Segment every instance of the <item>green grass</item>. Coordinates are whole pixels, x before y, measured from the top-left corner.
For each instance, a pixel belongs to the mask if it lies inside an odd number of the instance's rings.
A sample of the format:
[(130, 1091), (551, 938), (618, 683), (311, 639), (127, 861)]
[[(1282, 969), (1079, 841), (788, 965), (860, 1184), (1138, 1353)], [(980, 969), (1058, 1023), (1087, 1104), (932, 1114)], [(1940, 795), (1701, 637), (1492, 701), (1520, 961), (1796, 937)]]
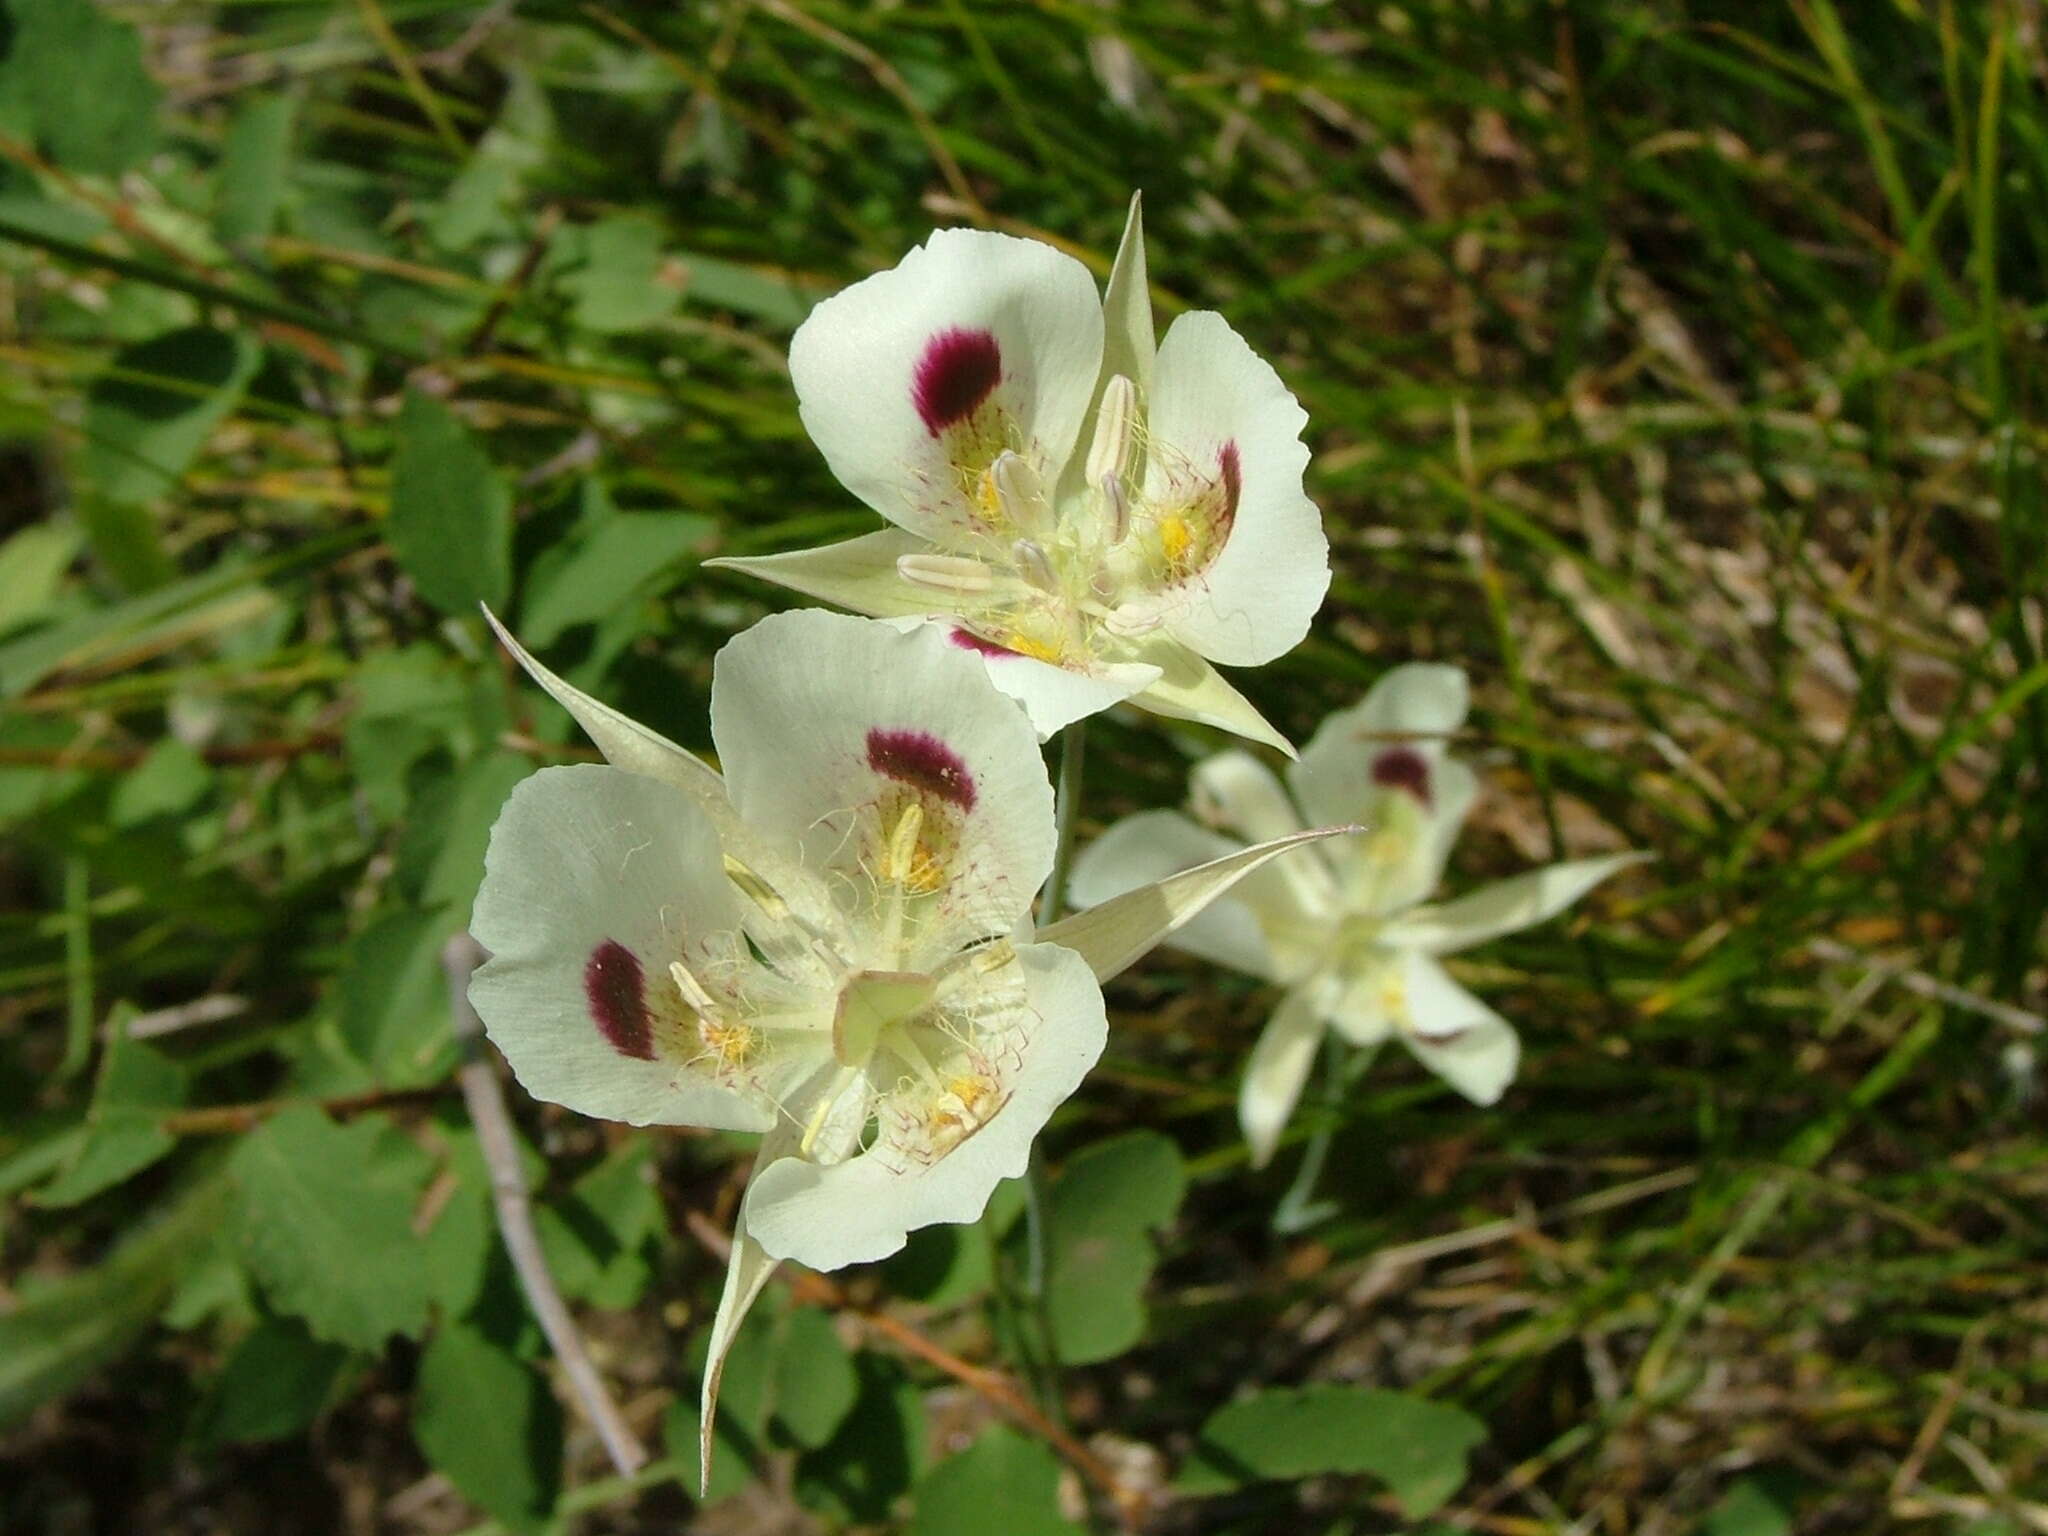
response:
[[(1074, 1429), (1180, 1461), (1200, 1420), (1241, 1385), (1341, 1380), (1427, 1391), (1489, 1425), (1470, 1478), (1437, 1521), (1500, 1534), (2048, 1530), (2048, 1149), (2039, 1133), (2048, 863), (2048, 511), (2041, 488), (2048, 251), (2048, 53), (2023, 0), (1419, 0), (1383, 6), (783, 3), (658, 6), (535, 0), (489, 18), (442, 0), (172, 0), (104, 9), (141, 26), (161, 96), (147, 150), (113, 171), (48, 140), (0, 70), (0, 625), (0, 1307), (120, 1266), (124, 1232), (213, 1167), (218, 1138), (196, 1134), (83, 1205), (33, 1200), (92, 1103), (108, 1011), (239, 999), (233, 1016), (163, 1035), (194, 1107), (405, 1090), (388, 1119), (439, 1158), (460, 1131), (442, 1015), (347, 998), (393, 912), (460, 914), (503, 777), (574, 750), (468, 620), (431, 609), (382, 541), (396, 411), (408, 383), (444, 396), (515, 491), (515, 616), (587, 501), (712, 519), (706, 545), (547, 648), (550, 662), (632, 714), (701, 746), (710, 653), (773, 597), (695, 562), (867, 529), (798, 426), (782, 353), (804, 308), (952, 221), (1053, 238), (1105, 271), (1131, 187), (1143, 188), (1160, 313), (1221, 308), (1306, 405), (1337, 577), (1310, 641), (1242, 686), (1295, 741), (1401, 659), (1457, 659), (1477, 684), (1470, 742), (1492, 787), (1453, 878), (1629, 844), (1657, 859), (1583, 916), (1486, 948), (1468, 973), (1524, 1033), (1523, 1076), (1499, 1109), (1479, 1112), (1389, 1054), (1340, 1102), (1325, 1225), (1285, 1242), (1267, 1229), (1297, 1153), (1248, 1175), (1230, 1111), (1237, 1070), (1271, 998), (1169, 954), (1113, 987), (1111, 1053), (1049, 1137), (1051, 1162), (1127, 1127), (1171, 1134), (1192, 1174), (1135, 1351), (1062, 1376)], [(304, 1433), (253, 1446), (208, 1441), (203, 1407), (258, 1306), (227, 1249), (185, 1272), (168, 1318), (122, 1359), (0, 1440), (0, 1523), (58, 1530), (70, 1510), (170, 1530), (231, 1490), (237, 1529), (308, 1528), (452, 1529), (468, 1518), (405, 1436), (415, 1348), (354, 1357)], [(261, 367), (176, 477), (129, 508), (101, 494), (139, 449), (104, 401), (138, 383), (164, 416), (192, 379), (137, 380), (127, 348), (179, 325), (214, 325), (263, 348)], [(643, 1431), (658, 1421), (717, 1270), (688, 1237), (651, 1236), (637, 1299), (589, 1318)], [(1095, 731), (1088, 822), (1176, 800), (1208, 737), (1132, 716)], [(1398, 1530), (1359, 1480), (1319, 1478), (1183, 1505), (1160, 1530)], [(221, 241), (222, 195), (261, 180), (232, 124), (257, 98), (290, 100), (293, 125), (269, 232)], [(659, 267), (598, 272), (607, 295), (667, 295), (640, 323), (602, 329), (575, 278), (588, 226), (629, 214), (655, 230)], [(621, 1484), (572, 1436), (567, 1497), (588, 1532), (676, 1528), (681, 1494)], [(729, 1215), (737, 1147), (657, 1138), (667, 1215)], [(558, 1195), (611, 1141), (565, 1114), (519, 1105)], [(983, 1308), (892, 1304), (970, 1359), (1009, 1363)], [(422, 1057), (366, 1073), (356, 1048), (383, 1027)]]

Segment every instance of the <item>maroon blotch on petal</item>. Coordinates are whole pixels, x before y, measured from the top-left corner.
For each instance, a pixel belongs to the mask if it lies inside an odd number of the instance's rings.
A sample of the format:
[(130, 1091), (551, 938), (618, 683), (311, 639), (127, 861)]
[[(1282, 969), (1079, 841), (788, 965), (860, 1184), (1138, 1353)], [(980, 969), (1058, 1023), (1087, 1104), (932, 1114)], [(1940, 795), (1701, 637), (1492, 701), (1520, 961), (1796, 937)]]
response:
[(944, 429), (970, 416), (995, 389), (1001, 380), (1001, 354), (995, 337), (989, 331), (952, 328), (936, 333), (926, 345), (913, 373), (912, 400), (929, 433), (936, 438)]
[(1393, 747), (1379, 753), (1373, 760), (1371, 775), (1374, 783), (1384, 787), (1403, 790), (1411, 794), (1426, 808), (1431, 807), (1432, 799), (1429, 766), (1422, 754), (1408, 747)]
[(1017, 652), (985, 638), (968, 629), (956, 627), (949, 631), (949, 638), (955, 646), (987, 657), (1015, 657)]
[(654, 1059), (652, 1026), (645, 1003), (643, 969), (637, 956), (623, 945), (609, 938), (592, 950), (584, 970), (584, 987), (591, 1017), (609, 1044), (623, 1056), (644, 1060)]
[(978, 797), (975, 782), (962, 757), (942, 741), (928, 732), (912, 729), (886, 730), (877, 727), (866, 734), (866, 756), (869, 767), (880, 774), (949, 802), (963, 811), (972, 811)]
[(1224, 442), (1219, 454), (1219, 472), (1224, 498), (1220, 519), (1221, 530), (1226, 532), (1234, 522), (1240, 500), (1242, 485), (1242, 474), (1239, 450), (1234, 440)]

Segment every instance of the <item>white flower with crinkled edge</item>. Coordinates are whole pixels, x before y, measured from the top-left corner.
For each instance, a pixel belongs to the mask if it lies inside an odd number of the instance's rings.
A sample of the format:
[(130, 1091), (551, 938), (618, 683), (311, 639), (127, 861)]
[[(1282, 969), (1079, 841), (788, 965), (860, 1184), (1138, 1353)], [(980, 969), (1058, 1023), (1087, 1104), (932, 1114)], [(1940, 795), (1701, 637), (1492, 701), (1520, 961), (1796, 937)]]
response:
[(1034, 933), (1028, 913), (1054, 857), (1053, 799), (1035, 735), (1022, 709), (991, 686), (980, 664), (929, 628), (907, 633), (870, 620), (806, 610), (770, 617), (729, 643), (714, 660), (710, 727), (724, 773), (567, 685), (498, 631), (529, 671), (586, 729), (610, 762), (543, 769), (516, 787), (493, 830), (471, 930), (491, 954), (470, 987), (483, 1024), (529, 1093), (589, 1115), (639, 1124), (684, 1124), (764, 1132), (714, 1329), (705, 1386), (705, 1456), (720, 1368), (741, 1319), (780, 1259), (826, 1269), (888, 1256), (920, 1225), (977, 1220), (998, 1181), (1024, 1172), (1032, 1138), (1100, 1055), (1107, 1031), (1099, 984), (1265, 859), (1322, 832), (1239, 854)]
[(1024, 702), (1041, 737), (1125, 698), (1159, 714), (1209, 723), (1293, 753), (1290, 745), (1209, 664), (1261, 665), (1297, 645), (1326, 592), (1331, 572), (1319, 511), (1303, 492), (1305, 414), (1278, 376), (1217, 313), (1183, 313), (1156, 345), (1137, 199), (1103, 297), (1082, 263), (1045, 243), (977, 230), (940, 230), (898, 264), (819, 304), (793, 337), (789, 362), (804, 424), (840, 481), (895, 527), (816, 550), (712, 561), (869, 615), (940, 620), (958, 645), (983, 655), (996, 686)]
[(1467, 677), (1453, 665), (1409, 664), (1387, 673), (1358, 705), (1327, 718), (1290, 772), (1288, 786), (1248, 754), (1234, 749), (1206, 760), (1193, 771), (1191, 800), (1204, 826), (1174, 811), (1144, 812), (1115, 823), (1076, 860), (1074, 898), (1088, 904), (1263, 839), (1298, 831), (1303, 817), (1363, 822), (1370, 832), (1261, 870), (1175, 934), (1174, 946), (1283, 986), (1284, 998), (1252, 1051), (1240, 1090), (1240, 1119), (1256, 1165), (1267, 1163), (1296, 1104), (1326, 1027), (1358, 1047), (1398, 1037), (1424, 1064), (1475, 1103), (1496, 1103), (1517, 1070), (1520, 1042), (1509, 1023), (1452, 979), (1437, 958), (1550, 918), (1611, 874), (1647, 856), (1625, 853), (1551, 865), (1441, 904), (1427, 904), (1479, 787), (1472, 771), (1447, 753), (1444, 739), (1462, 724), (1469, 706)]

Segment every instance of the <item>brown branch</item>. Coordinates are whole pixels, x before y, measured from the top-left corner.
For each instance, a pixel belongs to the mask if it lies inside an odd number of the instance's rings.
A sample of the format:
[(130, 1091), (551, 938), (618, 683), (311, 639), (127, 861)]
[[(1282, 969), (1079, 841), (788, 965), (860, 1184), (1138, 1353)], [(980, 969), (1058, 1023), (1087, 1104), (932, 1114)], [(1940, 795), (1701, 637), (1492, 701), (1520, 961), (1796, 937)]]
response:
[(465, 1058), (456, 1074), (489, 1172), (500, 1231), (526, 1299), (586, 1415), (622, 1477), (634, 1475), (649, 1457), (609, 1396), (550, 1273), (533, 1222), (523, 1170), (497, 1075), (481, 1049), (482, 1025), (467, 996), (470, 976), (486, 957), (482, 948), (467, 932), (456, 934), (441, 951), (455, 1033)]
[[(1124, 1484), (1112, 1467), (1071, 1433), (1044, 1413), (1007, 1375), (969, 1362), (937, 1345), (908, 1324), (879, 1309), (857, 1302), (844, 1287), (822, 1274), (793, 1267), (785, 1271), (791, 1291), (799, 1301), (854, 1318), (865, 1329), (966, 1386), (1023, 1429), (1046, 1442), (1087, 1481), (1097, 1487), (1114, 1505), (1120, 1525), (1127, 1531), (1141, 1530), (1152, 1509), (1152, 1495)], [(723, 1262), (729, 1258), (731, 1241), (706, 1215), (692, 1210), (684, 1216), (692, 1235)]]
[[(43, 766), (101, 771), (123, 771), (139, 764), (148, 755), (149, 748), (95, 749), (0, 747), (0, 766)], [(302, 738), (213, 745), (198, 749), (198, 754), (207, 764), (226, 766), (289, 759), (308, 754), (335, 751), (341, 746), (342, 737), (332, 732), (314, 732)]]
[(382, 1090), (325, 1099), (311, 1099), (294, 1097), (196, 1108), (167, 1113), (158, 1122), (163, 1129), (175, 1135), (233, 1134), (248, 1131), (276, 1113), (300, 1105), (313, 1104), (329, 1115), (344, 1116), (399, 1104), (430, 1102), (442, 1094), (441, 1086)]

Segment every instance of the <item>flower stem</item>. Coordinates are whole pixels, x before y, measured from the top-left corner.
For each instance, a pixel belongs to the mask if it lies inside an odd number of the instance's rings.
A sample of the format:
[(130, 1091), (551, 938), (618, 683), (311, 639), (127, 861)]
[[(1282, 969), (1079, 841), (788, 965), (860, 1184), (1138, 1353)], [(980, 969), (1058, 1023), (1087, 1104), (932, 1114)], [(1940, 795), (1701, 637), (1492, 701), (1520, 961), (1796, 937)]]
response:
[(1056, 799), (1056, 841), (1052, 869), (1039, 901), (1038, 921), (1041, 926), (1051, 923), (1064, 914), (1082, 796), (1086, 751), (1086, 720), (1069, 725), (1061, 735), (1061, 754)]
[(1293, 1236), (1323, 1222), (1339, 1208), (1337, 1201), (1314, 1201), (1313, 1196), (1341, 1121), (1341, 1107), (1348, 1088), (1369, 1064), (1377, 1049), (1354, 1051), (1332, 1032), (1325, 1033), (1320, 1071), (1320, 1122), (1309, 1142), (1296, 1175), (1274, 1211), (1270, 1224), (1277, 1235)]

